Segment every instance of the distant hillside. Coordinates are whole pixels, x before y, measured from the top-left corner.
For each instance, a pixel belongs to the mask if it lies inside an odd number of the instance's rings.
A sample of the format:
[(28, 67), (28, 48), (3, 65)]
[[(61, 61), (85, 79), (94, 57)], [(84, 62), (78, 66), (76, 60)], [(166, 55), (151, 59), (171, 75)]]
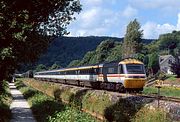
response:
[[(40, 58), (37, 64), (43, 64), (47, 66), (47, 67), (51, 66), (55, 63), (63, 67), (65, 67), (73, 60), (75, 60), (82, 59), (87, 52), (90, 51), (95, 50), (98, 45), (103, 41), (108, 39), (120, 42), (121, 40), (122, 42), (123, 38), (109, 37), (100, 37), (91, 36), (87, 37), (61, 37), (54, 40), (50, 45), (46, 53), (43, 54)], [(143, 42), (145, 43), (149, 43), (154, 40), (148, 39), (144, 39)]]

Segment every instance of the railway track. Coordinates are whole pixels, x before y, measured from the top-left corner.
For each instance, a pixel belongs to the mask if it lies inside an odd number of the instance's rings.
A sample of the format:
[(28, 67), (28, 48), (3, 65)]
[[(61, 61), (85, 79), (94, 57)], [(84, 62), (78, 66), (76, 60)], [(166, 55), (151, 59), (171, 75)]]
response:
[(167, 101), (180, 103), (180, 98), (175, 97), (161, 96), (162, 95), (159, 96), (155, 94), (146, 94), (148, 95), (142, 94), (131, 94), (134, 96), (138, 96), (148, 98), (154, 98), (154, 99)]
[[(118, 96), (116, 97), (123, 97), (132, 96), (136, 96), (148, 98), (153, 98), (154, 99), (167, 101), (180, 103), (180, 98), (174, 97), (161, 96), (160, 94), (158, 97), (158, 94), (148, 94), (134, 93), (120, 93), (116, 91), (114, 91), (102, 89), (103, 90), (107, 91), (110, 95), (111, 94)], [(98, 89), (89, 88), (91, 87), (85, 87), (92, 90), (96, 90)], [(73, 87), (74, 85), (70, 84), (65, 84), (63, 85), (68, 85)], [(58, 84), (62, 84), (64, 83), (57, 82), (53, 82)], [(76, 86), (75, 84), (76, 87), (80, 87), (81, 86)], [(49, 82), (51, 81), (46, 81)]]

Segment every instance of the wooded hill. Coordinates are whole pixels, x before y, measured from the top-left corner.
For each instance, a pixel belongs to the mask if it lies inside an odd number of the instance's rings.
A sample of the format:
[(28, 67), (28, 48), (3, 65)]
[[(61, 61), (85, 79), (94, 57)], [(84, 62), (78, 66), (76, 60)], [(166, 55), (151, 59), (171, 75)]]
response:
[[(120, 42), (124, 39), (123, 38), (109, 37), (101, 37), (90, 36), (86, 37), (64, 37), (56, 38), (50, 45), (48, 49), (40, 58), (36, 65), (42, 64), (48, 67), (52, 66), (53, 64), (57, 64), (62, 67), (66, 67), (71, 61), (76, 60), (81, 60), (88, 51), (91, 51), (96, 49), (99, 44), (103, 41), (107, 40), (111, 40), (115, 41)], [(143, 39), (143, 42), (147, 44), (153, 41), (152, 39)]]
[[(176, 57), (176, 56), (180, 55), (180, 31), (174, 31), (171, 33), (163, 34), (159, 36), (159, 39), (152, 41), (153, 40), (149, 40), (150, 43), (143, 43), (143, 47), (140, 53), (136, 53), (138, 54), (134, 57), (144, 62), (146, 69), (148, 74), (156, 74), (159, 70), (159, 55), (172, 55)], [(86, 65), (90, 64), (94, 64), (103, 62), (108, 61), (121, 60), (122, 58), (122, 43), (115, 40), (108, 39), (100, 43), (95, 50), (87, 52), (83, 58), (82, 60), (76, 60), (72, 61), (69, 65), (69, 67), (74, 66)]]

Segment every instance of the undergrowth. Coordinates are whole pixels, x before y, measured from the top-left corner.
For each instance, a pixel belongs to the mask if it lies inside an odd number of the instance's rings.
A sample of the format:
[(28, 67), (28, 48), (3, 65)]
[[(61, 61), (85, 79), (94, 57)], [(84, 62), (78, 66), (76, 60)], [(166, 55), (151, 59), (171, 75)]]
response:
[[(164, 96), (179, 97), (180, 99), (180, 89), (179, 88), (171, 87), (163, 87), (161, 88), (160, 89), (160, 95)], [(157, 88), (153, 87), (145, 87), (143, 91), (144, 94), (157, 94), (158, 92), (157, 93)]]
[(170, 122), (170, 120), (166, 117), (166, 113), (163, 111), (159, 109), (151, 110), (148, 109), (148, 108), (144, 108), (142, 109), (139, 111), (138, 111), (134, 117), (134, 118), (131, 119), (132, 122)]
[(11, 96), (7, 81), (3, 81), (3, 87), (1, 92), (0, 93), (0, 122), (9, 122), (11, 117), (10, 105), (12, 101), (12, 96)]

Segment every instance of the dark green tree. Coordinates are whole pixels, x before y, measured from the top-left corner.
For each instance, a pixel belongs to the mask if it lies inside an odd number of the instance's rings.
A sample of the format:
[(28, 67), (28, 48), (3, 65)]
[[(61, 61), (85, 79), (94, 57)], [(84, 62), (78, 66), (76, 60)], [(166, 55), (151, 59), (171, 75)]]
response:
[(150, 75), (153, 75), (157, 73), (159, 69), (159, 57), (157, 53), (151, 53), (153, 54), (149, 54), (148, 60), (149, 58), (148, 65), (148, 70), (150, 71), (148, 71)]
[(175, 53), (174, 58), (175, 56), (175, 60), (176, 61), (172, 62), (171, 67), (172, 72), (176, 74), (179, 79), (180, 77), (180, 41), (179, 44), (178, 44), (176, 49), (174, 51), (174, 55)]
[(175, 60), (171, 65), (171, 71), (176, 74), (179, 79), (180, 77), (180, 57), (176, 56), (175, 59)]
[(122, 52), (123, 50), (123, 58), (132, 57), (137, 53), (139, 53), (140, 52), (142, 48), (142, 44), (141, 41), (142, 43), (143, 30), (140, 30), (141, 27), (138, 21), (136, 19), (132, 21), (128, 24), (126, 31), (125, 37), (124, 38)]
[(47, 70), (47, 67), (45, 65), (41, 64), (38, 65), (38, 67), (37, 65), (35, 70), (36, 72), (43, 71)]
[[(25, 0), (27, 1), (19, 0), (0, 0), (0, 69), (1, 73), (0, 77), (0, 81), (7, 77), (14, 72), (17, 67), (24, 63), (31, 62), (35, 61), (46, 48), (49, 43), (50, 37), (60, 36), (68, 33), (66, 30), (67, 25), (74, 19), (73, 13), (80, 12), (81, 6), (78, 0), (37, 0)], [(0, 83), (0, 89), (1, 87), (1, 81)]]
[(80, 64), (80, 60), (73, 60), (73, 62), (72, 60), (68, 66), (69, 67), (78, 66)]
[(56, 63), (54, 63), (49, 69), (49, 70), (58, 69), (61, 67)]

